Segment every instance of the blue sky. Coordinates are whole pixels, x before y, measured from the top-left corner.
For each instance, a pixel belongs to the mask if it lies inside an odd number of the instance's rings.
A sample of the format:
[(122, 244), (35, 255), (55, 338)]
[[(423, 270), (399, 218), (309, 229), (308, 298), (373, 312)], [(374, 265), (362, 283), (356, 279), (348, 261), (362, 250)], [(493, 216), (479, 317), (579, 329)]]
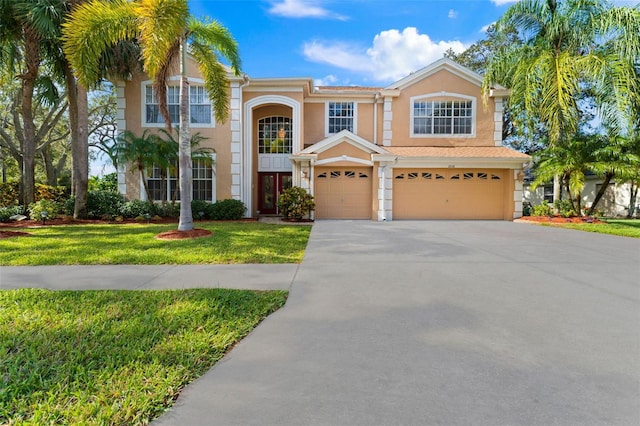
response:
[[(244, 72), (251, 77), (309, 77), (316, 80), (316, 85), (347, 85), (384, 86), (405, 76), (440, 58), (449, 47), (459, 52), (483, 37), (486, 27), (497, 20), (516, 0), (248, 0), (188, 0), (193, 16), (215, 18), (228, 28), (239, 43)], [(616, 5), (637, 5), (637, 0), (613, 0)]]
[(459, 52), (483, 37), (486, 26), (496, 21), (515, 0), (460, 0), (448, 1), (426, 0), (189, 0), (191, 12), (195, 16), (216, 19), (228, 28), (238, 42), (243, 63), (243, 71), (251, 77), (309, 77), (315, 79), (317, 85), (351, 85), (384, 86), (440, 58), (449, 47)]

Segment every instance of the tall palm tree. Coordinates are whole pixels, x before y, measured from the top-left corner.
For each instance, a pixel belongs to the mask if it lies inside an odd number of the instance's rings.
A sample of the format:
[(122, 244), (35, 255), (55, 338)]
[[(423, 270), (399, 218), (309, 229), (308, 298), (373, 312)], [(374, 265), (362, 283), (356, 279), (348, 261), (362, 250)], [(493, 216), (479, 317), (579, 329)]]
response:
[(586, 88), (591, 90), (599, 107), (601, 119), (615, 132), (623, 132), (629, 128), (629, 107), (640, 94), (640, 89), (634, 76), (633, 62), (640, 55), (640, 9), (627, 7), (612, 7), (605, 0), (568, 0), (564, 1), (548, 0), (523, 0), (509, 8), (496, 24), (498, 32), (517, 29), (524, 43), (510, 45), (492, 58), (487, 68), (483, 84), (484, 93), (488, 94), (493, 84), (498, 83), (511, 88), (509, 105), (515, 111), (514, 118), (525, 117), (523, 125), (531, 129), (540, 122), (548, 133), (550, 145), (555, 145), (568, 142), (578, 131), (580, 119), (580, 107), (579, 100)]
[(181, 198), (179, 230), (193, 230), (193, 221), (190, 202), (192, 182), (189, 128), (189, 112), (188, 85), (186, 73), (186, 58), (188, 52), (197, 63), (205, 81), (205, 88), (213, 102), (215, 119), (223, 122), (229, 114), (227, 69), (219, 62), (219, 54), (229, 61), (231, 68), (238, 75), (240, 71), (240, 60), (236, 42), (226, 28), (216, 22), (201, 22), (190, 16), (186, 0), (141, 0), (134, 2), (123, 0), (94, 0), (75, 9), (69, 22), (64, 25), (64, 46), (65, 52), (76, 73), (81, 84), (88, 86), (95, 84), (101, 77), (100, 59), (107, 48), (123, 41), (134, 40), (139, 43), (144, 71), (152, 78), (159, 107), (169, 131), (172, 125), (167, 107), (166, 86), (170, 71), (177, 61), (180, 67), (179, 174)]

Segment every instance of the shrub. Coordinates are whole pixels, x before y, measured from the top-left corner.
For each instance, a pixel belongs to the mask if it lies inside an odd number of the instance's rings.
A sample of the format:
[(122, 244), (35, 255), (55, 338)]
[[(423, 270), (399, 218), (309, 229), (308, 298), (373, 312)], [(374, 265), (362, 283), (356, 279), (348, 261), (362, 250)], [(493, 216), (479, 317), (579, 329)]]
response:
[(213, 204), (210, 203), (203, 200), (193, 200), (191, 203), (192, 214), (194, 219), (211, 219), (212, 209)]
[(559, 215), (566, 218), (577, 215), (570, 201), (565, 199), (561, 199), (554, 202), (554, 206)]
[(118, 192), (117, 173), (115, 172), (103, 176), (103, 177), (94, 176), (89, 178), (89, 190), (92, 191), (102, 190), (103, 191), (111, 191)]
[(126, 218), (135, 218), (140, 216), (144, 217), (146, 215), (154, 216), (156, 211), (155, 206), (152, 202), (140, 200), (133, 200), (125, 202), (121, 205), (119, 214)]
[(40, 220), (43, 212), (46, 212), (47, 219), (53, 219), (58, 217), (63, 208), (63, 205), (53, 200), (46, 199), (42, 199), (34, 203), (30, 204), (28, 210), (30, 218), (36, 220)]
[(315, 204), (311, 195), (301, 187), (293, 187), (285, 190), (280, 194), (277, 204), (279, 210), (285, 218), (299, 220), (310, 213), (315, 208)]
[(15, 215), (20, 215), (24, 214), (24, 210), (23, 206), (10, 206), (6, 207), (0, 207), (0, 222), (9, 222), (11, 217)]
[(158, 216), (170, 218), (175, 218), (179, 217), (180, 213), (180, 202), (170, 202), (172, 203), (167, 203), (163, 206), (164, 205), (156, 205), (156, 213)]
[[(120, 207), (124, 202), (124, 198), (120, 193), (112, 191), (95, 190), (87, 192), (87, 217), (93, 219), (100, 219), (106, 216), (111, 218), (120, 214)], [(73, 215), (75, 201), (75, 197), (70, 197), (64, 204), (64, 212), (68, 215)]]
[(546, 200), (541, 203), (543, 204), (537, 205), (532, 207), (532, 212), (533, 216), (553, 216), (554, 212), (553, 206), (551, 206)]
[(19, 203), (19, 182), (7, 182), (5, 183), (0, 183), (0, 207), (4, 207), (13, 206)]
[(66, 187), (60, 186), (52, 186), (41, 184), (35, 184), (35, 191), (34, 195), (35, 201), (37, 201), (45, 199), (55, 201), (59, 203), (63, 203), (68, 197), (68, 191)]
[(210, 219), (215, 220), (236, 220), (241, 219), (244, 215), (246, 211), (246, 207), (242, 201), (233, 199), (228, 199), (224, 200), (218, 201), (210, 206)]

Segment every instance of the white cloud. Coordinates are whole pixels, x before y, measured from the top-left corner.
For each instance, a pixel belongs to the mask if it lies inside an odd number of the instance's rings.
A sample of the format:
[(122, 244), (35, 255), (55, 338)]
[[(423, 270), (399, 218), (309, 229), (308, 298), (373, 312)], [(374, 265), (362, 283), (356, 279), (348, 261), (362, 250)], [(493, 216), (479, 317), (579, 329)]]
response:
[(269, 11), (272, 14), (290, 18), (328, 18), (342, 20), (347, 20), (347, 17), (334, 13), (324, 8), (316, 0), (283, 0), (279, 2), (272, 2)]
[(458, 16), (458, 12), (453, 9), (450, 9), (448, 13), (448, 18), (451, 19), (456, 19)]
[(445, 51), (450, 48), (459, 53), (467, 47), (460, 41), (433, 41), (427, 34), (420, 34), (415, 27), (408, 27), (401, 31), (394, 29), (381, 32), (374, 37), (372, 46), (365, 50), (361, 47), (340, 42), (333, 43), (316, 41), (305, 43), (303, 49), (305, 57), (310, 61), (327, 64), (361, 74), (375, 81), (395, 81), (443, 57)]
[(314, 86), (318, 87), (319, 86), (329, 86), (334, 85), (338, 82), (338, 78), (334, 75), (328, 75), (323, 78), (317, 79), (314, 80)]
[(500, 6), (515, 3), (521, 0), (491, 0), (496, 6)]
[(480, 32), (482, 33), (486, 33), (486, 32), (491, 26), (496, 24), (496, 22), (494, 21), (482, 27), (481, 26)]

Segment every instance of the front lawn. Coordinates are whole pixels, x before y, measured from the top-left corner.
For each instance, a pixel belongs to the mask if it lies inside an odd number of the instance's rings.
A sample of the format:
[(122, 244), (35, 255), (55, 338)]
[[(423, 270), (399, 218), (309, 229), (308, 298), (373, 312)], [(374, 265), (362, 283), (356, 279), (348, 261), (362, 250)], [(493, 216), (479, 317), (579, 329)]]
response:
[(254, 222), (197, 222), (196, 227), (212, 231), (214, 235), (204, 238), (177, 240), (158, 240), (154, 238), (159, 233), (176, 229), (177, 224), (136, 224), (72, 225), (22, 229), (32, 235), (4, 239), (0, 240), (0, 265), (58, 265), (81, 264), (86, 265), (109, 264), (143, 264), (147, 265), (170, 264), (265, 263), (298, 263), (302, 260), (310, 231), (310, 226), (295, 226), (277, 225)]
[(0, 291), (0, 424), (146, 424), (169, 407), (184, 386), (208, 370), (239, 340), (246, 335), (263, 319), (286, 303), (287, 292), (278, 291), (263, 292), (215, 289), (168, 291), (56, 291), (26, 289)]
[(561, 225), (562, 226), (568, 228), (591, 232), (601, 233), (627, 237), (640, 238), (640, 220), (630, 219), (632, 220), (622, 219), (607, 219), (602, 223), (583, 223), (579, 224), (569, 223)]

